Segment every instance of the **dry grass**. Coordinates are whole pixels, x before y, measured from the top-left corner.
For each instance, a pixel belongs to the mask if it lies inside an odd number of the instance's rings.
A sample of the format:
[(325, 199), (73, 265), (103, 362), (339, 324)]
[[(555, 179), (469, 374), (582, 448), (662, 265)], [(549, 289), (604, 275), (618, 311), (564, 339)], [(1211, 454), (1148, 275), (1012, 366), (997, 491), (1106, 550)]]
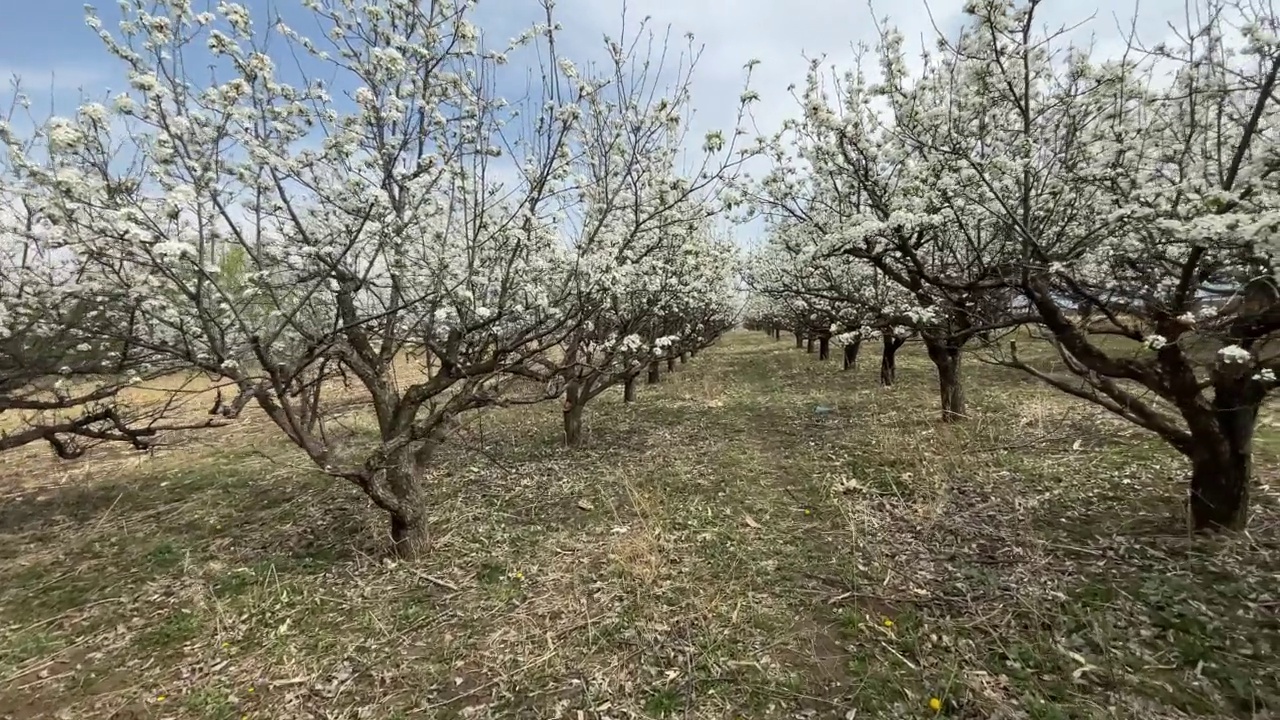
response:
[(319, 477), (252, 416), (236, 428), (201, 434), (145, 459), (113, 452), (68, 465), (8, 464), (0, 474), (23, 482), (0, 509), (0, 716), (88, 718), (385, 718), (408, 717), (650, 718), (931, 717), (930, 697), (952, 718), (1263, 718), (1280, 709), (1276, 504), (1270, 486), (1279, 448), (1271, 417), (1260, 440), (1258, 506), (1249, 535), (1227, 539), (1188, 539), (1182, 530), (1180, 461), (1151, 439), (1012, 373), (972, 363), (967, 367), (973, 418), (960, 427), (939, 426), (928, 363), (914, 348), (901, 359), (897, 388), (875, 388), (873, 356), (854, 374), (756, 335), (735, 335), (629, 405), (607, 396), (588, 409), (589, 447), (569, 454), (559, 448), (555, 404), (485, 414), (465, 427), (435, 474), (433, 555), (411, 566), (380, 561), (382, 522), (354, 490)]
[[(228, 402), (236, 395), (236, 388), (229, 380), (213, 378), (203, 373), (174, 373), (125, 387), (113, 400), (123, 417), (131, 419), (133, 427), (176, 425), (198, 425), (210, 419), (219, 391)], [(33, 480), (40, 482), (48, 472), (48, 447), (42, 443), (35, 443), (6, 454), (0, 469), (0, 480), (16, 484), (29, 484)], [(11, 410), (0, 414), (0, 434), (52, 422), (65, 421), (81, 416), (90, 408), (76, 406), (55, 410), (31, 411)], [(329, 399), (334, 412), (344, 424), (353, 420), (360, 425), (360, 418), (349, 418), (348, 406), (367, 398), (367, 393), (353, 377), (346, 384), (335, 378), (326, 381), (325, 397)], [(217, 443), (238, 443), (236, 436), (247, 432), (254, 434), (276, 431), (256, 404), (250, 402), (243, 410), (239, 419), (245, 421), (211, 434)], [(392, 367), (393, 385), (402, 388), (429, 378), (425, 362), (419, 357), (403, 353), (396, 358)], [(87, 463), (52, 468), (54, 472), (65, 472), (72, 468), (92, 468), (91, 472), (99, 473), (101, 463), (122, 460), (128, 465), (136, 464), (140, 459), (136, 453), (110, 443), (101, 446)], [(71, 394), (86, 394), (98, 387), (87, 381), (71, 385)], [(184, 444), (209, 439), (202, 437), (164, 438)], [(33, 394), (53, 399), (52, 392)], [(97, 442), (80, 439), (80, 443), (89, 446)]]

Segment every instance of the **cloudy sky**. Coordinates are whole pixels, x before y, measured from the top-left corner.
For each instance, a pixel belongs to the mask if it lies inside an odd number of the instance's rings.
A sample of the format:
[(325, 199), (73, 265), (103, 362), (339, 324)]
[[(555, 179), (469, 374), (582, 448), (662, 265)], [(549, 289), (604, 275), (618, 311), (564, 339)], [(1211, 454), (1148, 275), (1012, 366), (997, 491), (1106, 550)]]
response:
[[(737, 97), (743, 63), (752, 58), (760, 60), (758, 85), (768, 111), (785, 104), (785, 87), (803, 77), (803, 54), (826, 56), (847, 65), (853, 43), (874, 41), (873, 17), (887, 17), (917, 44), (934, 38), (935, 27), (952, 37), (962, 22), (962, 0), (872, 0), (871, 4), (836, 0), (627, 0), (558, 0), (557, 12), (573, 45), (595, 46), (604, 32), (617, 37), (624, 6), (631, 24), (648, 15), (654, 28), (670, 25), (677, 36), (690, 31), (705, 48), (697, 84), (698, 106), (723, 107)], [(21, 75), (34, 92), (52, 89), (72, 95), (79, 88), (94, 90), (120, 81), (112, 62), (104, 55), (94, 34), (84, 26), (82, 3), (75, 0), (45, 0), (41, 2), (7, 1), (0, 27), (0, 76)], [(1075, 34), (1080, 40), (1095, 34), (1103, 51), (1118, 47), (1117, 21), (1126, 25), (1136, 11), (1144, 40), (1157, 38), (1168, 21), (1183, 24), (1183, 0), (1143, 0), (1140, 6), (1133, 0), (1056, 0), (1044, 3), (1044, 24), (1054, 26), (1094, 18)], [(480, 5), (479, 23), (504, 35), (540, 14), (535, 0), (484, 0)], [(287, 12), (300, 4), (300, 0), (240, 0), (261, 17), (271, 6)], [(114, 15), (114, 3), (97, 1), (104, 19)]]
[[(932, 43), (939, 31), (953, 38), (963, 21), (960, 0), (873, 0), (873, 5), (845, 0), (627, 0), (558, 0), (556, 11), (564, 29), (562, 51), (574, 59), (599, 57), (602, 35), (620, 36), (624, 9), (631, 31), (647, 15), (651, 27), (662, 33), (669, 25), (676, 44), (683, 44), (682, 34), (692, 33), (703, 51), (694, 82), (694, 138), (711, 128), (730, 129), (744, 78), (744, 63), (758, 59), (753, 86), (761, 98), (754, 111), (760, 129), (770, 131), (796, 110), (787, 85), (803, 82), (807, 56), (822, 56), (839, 67), (849, 67), (855, 43), (875, 41), (874, 17), (885, 18), (901, 29), (915, 48)], [(59, 115), (72, 113), (82, 93), (100, 99), (108, 88), (124, 89), (119, 63), (106, 55), (94, 33), (85, 26), (81, 3), (74, 0), (6, 1), (0, 28), (0, 77), (21, 76), (26, 90), (36, 101), (38, 113), (50, 108)], [(1048, 28), (1089, 20), (1072, 34), (1079, 43), (1093, 39), (1100, 55), (1115, 53), (1123, 46), (1120, 31), (1137, 14), (1139, 35), (1149, 44), (1168, 37), (1168, 24), (1185, 25), (1183, 0), (1144, 0), (1139, 7), (1131, 0), (1054, 0), (1043, 5), (1042, 18)], [(476, 21), (491, 38), (505, 39), (541, 15), (536, 0), (482, 0)], [(240, 0), (263, 20), (274, 7), (305, 33), (306, 27), (294, 21), (301, 0)], [(97, 1), (108, 27), (116, 15), (114, 3)], [(9, 87), (0, 85), (0, 107), (4, 106)]]

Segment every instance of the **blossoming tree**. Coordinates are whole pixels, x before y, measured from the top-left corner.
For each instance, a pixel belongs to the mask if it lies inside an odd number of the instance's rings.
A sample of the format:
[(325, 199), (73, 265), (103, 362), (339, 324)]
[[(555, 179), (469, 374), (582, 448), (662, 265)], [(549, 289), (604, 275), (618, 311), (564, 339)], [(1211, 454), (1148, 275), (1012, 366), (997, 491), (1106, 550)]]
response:
[(881, 82), (871, 83), (860, 66), (845, 73), (838, 83), (824, 83), (820, 61), (812, 61), (801, 98), (802, 112), (771, 144), (775, 170), (760, 183), (755, 195), (758, 211), (776, 220), (804, 227), (810, 239), (801, 264), (820, 262), (827, 257), (846, 257), (863, 263), (900, 289), (909, 303), (889, 310), (904, 317), (889, 324), (908, 326), (917, 331), (938, 371), (942, 418), (948, 422), (966, 416), (960, 370), (963, 347), (973, 339), (1016, 326), (1030, 317), (998, 301), (1014, 243), (985, 216), (949, 203), (938, 179), (952, 177), (933, 156), (916, 151), (914, 140), (922, 124), (948, 116), (949, 97), (943, 75), (930, 73), (909, 87), (905, 82), (900, 39), (888, 32), (880, 48)]
[[(132, 305), (102, 305), (81, 290), (110, 280), (98, 267), (63, 246), (61, 228), (40, 209), (49, 195), (9, 162), (8, 153), (0, 150), (0, 407), (0, 452), (36, 442), (46, 442), (61, 459), (80, 457), (94, 443), (118, 440), (138, 449), (150, 449), (166, 431), (216, 425), (217, 418), (178, 419), (174, 411), (175, 398), (160, 406), (118, 402), (122, 391), (170, 373), (178, 367), (167, 358), (121, 336), (115, 329), (138, 323), (139, 315)], [(0, 124), (6, 125), (29, 103), (17, 82), (13, 84), (14, 104)]]
[(747, 277), (754, 291), (779, 303), (787, 303), (804, 322), (822, 326), (824, 343), (828, 340), (843, 346), (844, 366), (847, 370), (855, 364), (863, 340), (879, 337), (883, 340), (879, 381), (886, 386), (893, 385), (896, 373), (896, 353), (914, 332), (914, 326), (923, 319), (909, 295), (901, 286), (885, 277), (874, 265), (849, 255), (817, 252), (816, 244), (807, 238), (814, 228), (810, 224), (788, 220), (775, 224), (766, 245), (752, 256)]
[(586, 404), (609, 388), (622, 383), (626, 402), (634, 400), (636, 377), (663, 358), (673, 361), (684, 353), (695, 352), (729, 328), (730, 275), (735, 263), (735, 246), (709, 232), (707, 218), (694, 216), (683, 223), (666, 222), (660, 230), (627, 230), (639, 237), (621, 259), (610, 259), (610, 280), (582, 299), (584, 321), (578, 324), (564, 341), (556, 368), (565, 380), (564, 427), (566, 445), (575, 446), (581, 443), (582, 419)]
[(1134, 36), (1124, 56), (1093, 61), (1085, 50), (1062, 47), (1061, 33), (1039, 32), (1038, 2), (970, 0), (969, 26), (955, 43), (945, 44), (924, 78), (891, 78), (891, 95), (909, 97), (921, 83), (931, 83), (947, 97), (946, 112), (922, 112), (898, 132), (913, 155), (925, 158), (941, 178), (930, 197), (953, 213), (981, 218), (1007, 243), (1005, 280), (1033, 309), (1071, 377), (1057, 377), (1019, 356), (1015, 344), (1005, 362), (1157, 434), (1190, 459), (1189, 520), (1195, 529), (1239, 528), (1246, 524), (1251, 467), (1251, 441), (1262, 400), (1275, 388), (1280, 361), (1272, 347), (1280, 324), (1280, 294), (1273, 263), (1277, 223), (1276, 84), (1280, 63), (1276, 16), (1261, 6), (1205, 0), (1194, 3), (1169, 42), (1147, 48)]
[[(581, 69), (560, 55), (550, 1), (545, 20), (500, 49), (481, 44), (472, 1), (420, 3), (408, 0), (308, 0), (302, 22), (259, 25), (245, 7), (228, 1), (200, 13), (186, 0), (128, 0), (118, 32), (109, 31), (91, 14), (88, 21), (129, 74), (131, 88), (105, 105), (89, 103), (73, 118), (54, 118), (42, 127), (39, 158), (10, 127), (0, 136), (20, 170), (49, 196), (42, 208), (61, 229), (63, 245), (107, 279), (81, 291), (103, 306), (135, 307), (140, 321), (126, 332), (130, 343), (171, 361), (222, 377), (235, 388), (228, 414), (251, 402), (324, 472), (358, 485), (389, 517), (394, 551), (410, 557), (429, 547), (429, 493), (423, 477), (437, 447), (462, 413), (503, 404), (540, 401), (561, 394), (562, 384), (547, 381), (542, 359), (581, 322), (575, 299), (608, 277), (578, 256), (570, 237), (588, 162), (613, 157), (601, 146), (628, 117), (598, 99), (633, 70), (621, 43), (609, 42), (604, 70)], [(343, 431), (335, 401), (338, 377), (353, 381), (368, 398), (378, 430), (372, 447)], [(509, 56), (536, 46), (542, 67), (527, 102), (511, 104), (496, 90)], [(626, 188), (598, 189), (606, 213), (620, 212), (608, 200)], [(613, 100), (627, 106), (650, 100), (623, 94)], [(656, 133), (659, 115), (638, 118)], [(320, 28), (312, 38), (294, 27)]]
[[(705, 303), (718, 301), (727, 286), (733, 248), (710, 234), (710, 222), (720, 210), (720, 195), (751, 152), (738, 146), (742, 132), (727, 138), (716, 131), (704, 137), (700, 156), (681, 168), (690, 127), (690, 85), (699, 55), (691, 40), (666, 92), (657, 92), (666, 70), (660, 58), (636, 57), (636, 44), (617, 49), (607, 88), (588, 97), (590, 107), (572, 136), (582, 155), (568, 214), (575, 218), (569, 240), (581, 278), (573, 285), (571, 301), (578, 321), (553, 353), (540, 358), (541, 369), (564, 386), (563, 416), (566, 445), (577, 446), (582, 438), (582, 419), (587, 403), (612, 386), (622, 383), (627, 401), (634, 399), (635, 378), (660, 355), (680, 354)], [(742, 97), (737, 120), (741, 125), (752, 97), (747, 90)], [(645, 74), (632, 74), (632, 64), (646, 67)]]

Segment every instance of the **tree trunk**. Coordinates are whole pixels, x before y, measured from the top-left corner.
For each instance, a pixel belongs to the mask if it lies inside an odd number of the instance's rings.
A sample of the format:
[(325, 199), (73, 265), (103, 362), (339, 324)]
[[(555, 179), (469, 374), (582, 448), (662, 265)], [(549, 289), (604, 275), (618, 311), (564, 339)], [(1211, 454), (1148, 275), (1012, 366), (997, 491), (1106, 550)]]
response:
[(624, 382), (624, 402), (629, 403), (634, 402), (636, 394), (635, 385), (636, 375), (628, 375)]
[(795, 349), (800, 349), (804, 347), (803, 337), (800, 332), (794, 332), (795, 344)]
[(1261, 394), (1251, 381), (1241, 379), (1234, 382), (1218, 383), (1215, 387), (1213, 412), (1219, 437), (1211, 439), (1197, 439), (1192, 457), (1192, 474), (1188, 505), (1193, 529), (1197, 531), (1243, 530), (1247, 522), (1249, 506), (1249, 488), (1252, 472), (1252, 446)]
[(860, 347), (861, 338), (855, 338), (853, 341), (845, 345), (843, 349), (843, 369), (848, 370), (856, 368), (857, 358)]
[(819, 338), (819, 359), (824, 361), (829, 359), (830, 355), (830, 339), (828, 336), (824, 335)]
[(1247, 453), (1230, 453), (1225, 458), (1218, 452), (1206, 451), (1193, 458), (1189, 500), (1189, 508), (1192, 528), (1197, 531), (1243, 530), (1247, 522), (1249, 499), (1249, 486), (1251, 471), (1251, 455)]
[(667, 358), (666, 367), (667, 365), (667, 372), (670, 373), (674, 372), (676, 368), (676, 358), (673, 356)]
[(659, 362), (655, 359), (650, 362), (647, 377), (647, 384), (656, 384), (659, 382), (661, 373)]
[(806, 352), (812, 354), (815, 350), (815, 344), (813, 336), (809, 336), (806, 341)]
[(412, 560), (426, 555), (430, 548), (430, 535), (424, 513), (418, 511), (407, 516), (396, 513), (390, 513), (390, 529), (392, 544), (392, 552), (401, 559)]
[(427, 501), (419, 468), (423, 460), (428, 454), (425, 445), (416, 454), (402, 449), (399, 456), (388, 458), (382, 482), (371, 483), (364, 488), (377, 505), (388, 512), (390, 524), (391, 552), (400, 559), (411, 560), (424, 556), (430, 550), (430, 535), (426, 513)]
[(685, 352), (680, 354), (679, 360), (680, 364), (687, 364), (689, 357), (689, 353)]
[(880, 384), (887, 387), (893, 385), (896, 377), (896, 352), (901, 345), (902, 341), (890, 335), (886, 335), (883, 339), (883, 344), (882, 357), (880, 371)]
[(565, 445), (572, 448), (580, 447), (582, 439), (582, 422), (584, 411), (584, 405), (578, 404), (571, 404), (566, 400), (563, 412), (563, 424)]
[(780, 328), (774, 328), (772, 331), (772, 336), (775, 341), (780, 341), (782, 332)]
[(942, 418), (943, 422), (955, 422), (966, 418), (965, 400), (960, 372), (961, 347), (938, 342), (925, 341), (929, 357), (934, 363), (938, 373)]

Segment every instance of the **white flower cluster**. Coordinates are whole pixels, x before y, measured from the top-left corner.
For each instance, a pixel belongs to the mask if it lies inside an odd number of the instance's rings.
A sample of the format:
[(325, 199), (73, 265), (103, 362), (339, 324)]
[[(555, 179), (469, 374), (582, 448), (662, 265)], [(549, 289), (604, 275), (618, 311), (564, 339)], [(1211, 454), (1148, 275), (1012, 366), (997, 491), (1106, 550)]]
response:
[(1218, 356), (1221, 362), (1228, 364), (1249, 364), (1253, 362), (1253, 355), (1246, 349), (1237, 345), (1229, 345), (1218, 350)]
[[(122, 367), (123, 378), (171, 367), (224, 375), (246, 392), (271, 372), (268, 408), (302, 402), (279, 386), (345, 362), (363, 378), (392, 374), (394, 352), (427, 352), (463, 376), (556, 365), (550, 344), (575, 345), (578, 378), (594, 367), (603, 382), (616, 382), (619, 369), (699, 348), (732, 324), (737, 248), (713, 222), (744, 158), (738, 127), (706, 134), (703, 160), (690, 172), (683, 140), (691, 110), (689, 71), (634, 74), (632, 65), (659, 61), (631, 52), (632, 42), (609, 41), (611, 64), (576, 63), (562, 55), (544, 89), (514, 103), (494, 91), (524, 78), (519, 54), (544, 54), (560, 29), (556, 23), (534, 25), (504, 48), (483, 47), (473, 0), (425, 4), (396, 0), (303, 1), (311, 16), (294, 29), (281, 18), (256, 24), (247, 3), (218, 0), (199, 13), (188, 0), (122, 4), (118, 32), (90, 13), (88, 22), (127, 73), (129, 88), (105, 103), (87, 102), (73, 116), (51, 118), (27, 138), (0, 122), (0, 170), (7, 177), (0, 199), (0, 265), (0, 336), (48, 315), (50, 336), (68, 296), (101, 310), (99, 336), (87, 329), (66, 348), (102, 366), (117, 327), (129, 328), (152, 368)], [(303, 58), (321, 61), (339, 77), (311, 81), (281, 70)], [(510, 154), (517, 176), (500, 181), (485, 163)], [(220, 65), (216, 81), (190, 71), (211, 54)], [(82, 375), (81, 358), (68, 356), (47, 369)], [(137, 154), (137, 163), (118, 162), (120, 147)], [(637, 84), (600, 93), (623, 76)], [(6, 215), (9, 206), (38, 219)], [(23, 256), (30, 267), (8, 267)], [(747, 87), (742, 105), (757, 98)]]

